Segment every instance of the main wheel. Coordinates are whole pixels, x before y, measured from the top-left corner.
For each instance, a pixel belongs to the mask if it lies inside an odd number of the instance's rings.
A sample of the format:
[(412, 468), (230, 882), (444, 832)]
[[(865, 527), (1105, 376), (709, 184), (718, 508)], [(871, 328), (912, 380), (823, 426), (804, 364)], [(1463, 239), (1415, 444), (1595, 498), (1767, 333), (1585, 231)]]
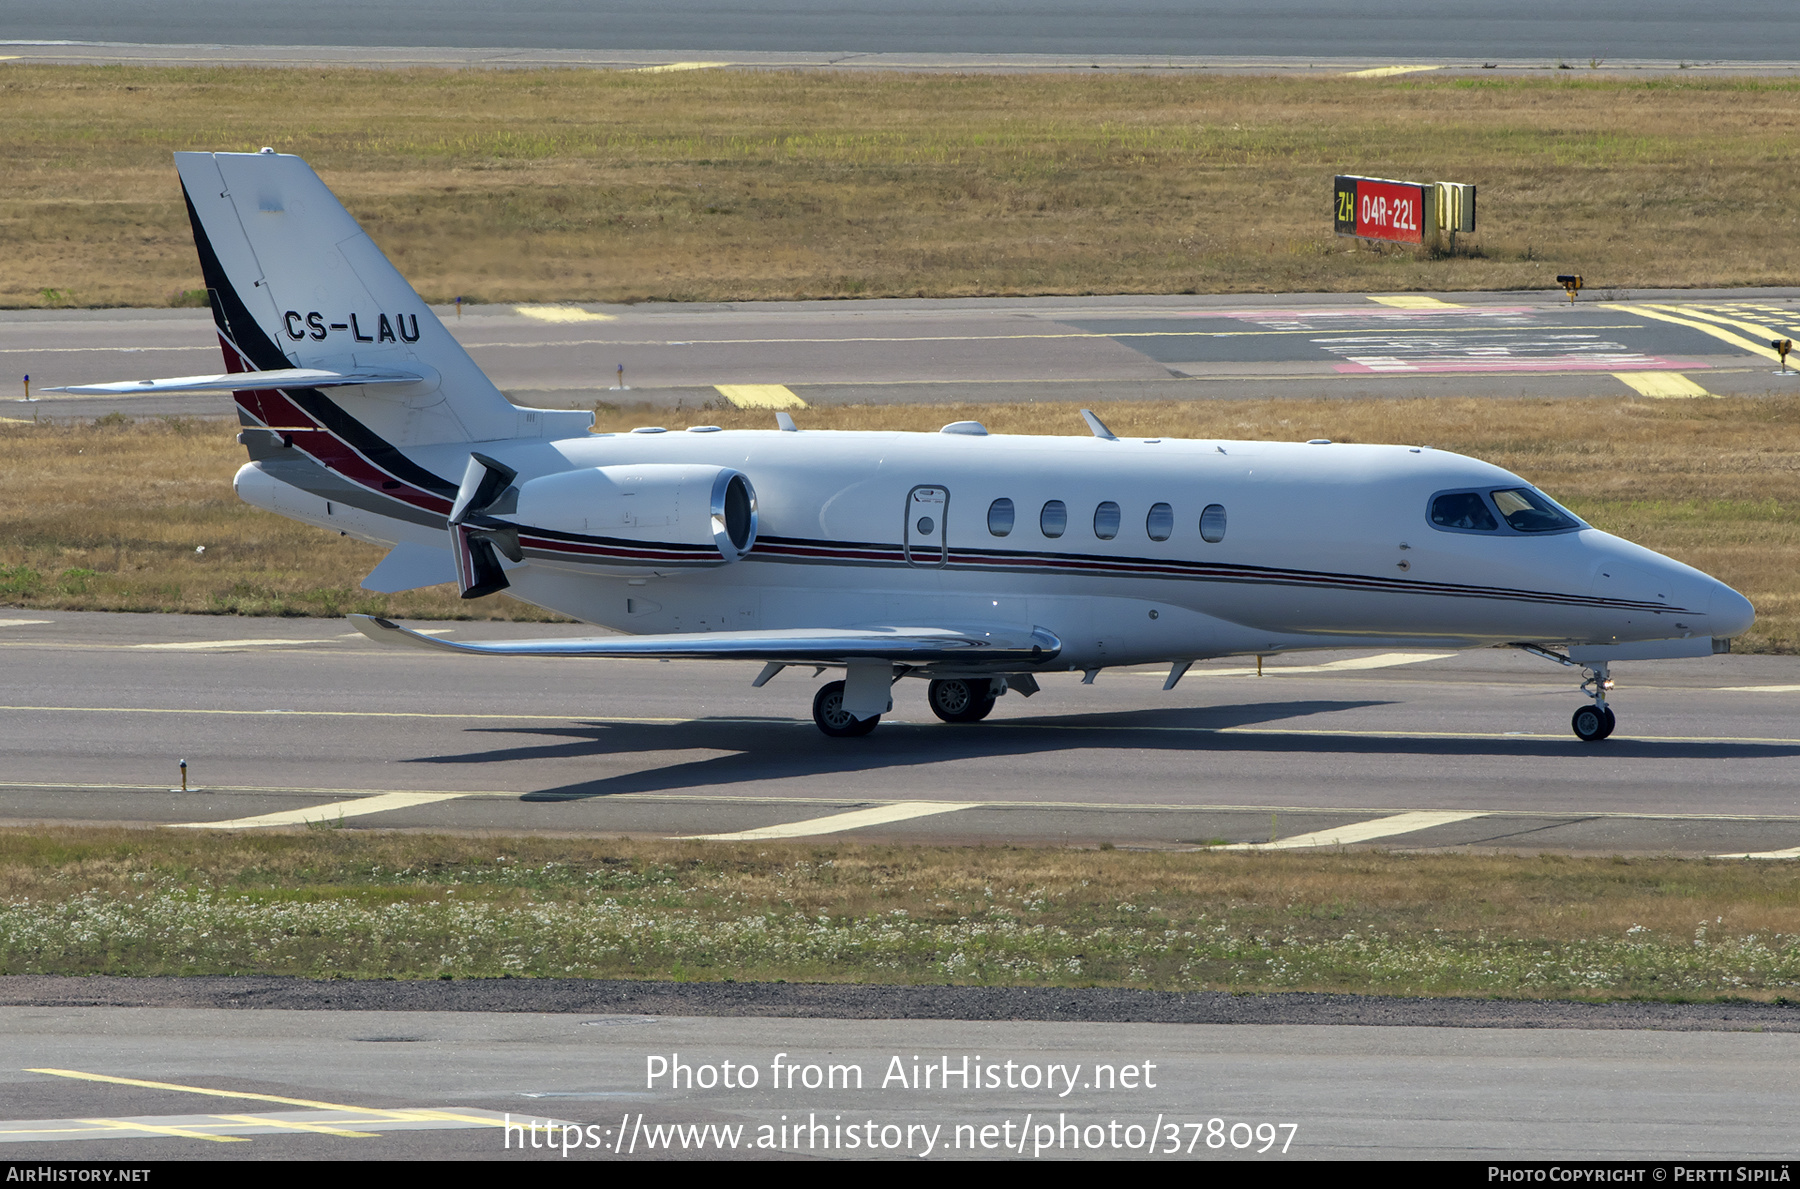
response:
[(880, 721), (880, 714), (866, 719), (857, 719), (843, 707), (845, 682), (833, 681), (822, 686), (815, 696), (813, 704), (815, 723), (824, 734), (833, 737), (859, 737), (869, 734)]
[(1576, 736), (1584, 742), (1596, 742), (1606, 739), (1612, 732), (1616, 724), (1616, 717), (1611, 709), (1590, 705), (1581, 707), (1572, 715), (1571, 726)]
[(990, 682), (985, 679), (941, 679), (930, 681), (928, 689), (928, 702), (933, 713), (943, 721), (954, 723), (972, 723), (985, 718), (992, 710), (996, 700)]

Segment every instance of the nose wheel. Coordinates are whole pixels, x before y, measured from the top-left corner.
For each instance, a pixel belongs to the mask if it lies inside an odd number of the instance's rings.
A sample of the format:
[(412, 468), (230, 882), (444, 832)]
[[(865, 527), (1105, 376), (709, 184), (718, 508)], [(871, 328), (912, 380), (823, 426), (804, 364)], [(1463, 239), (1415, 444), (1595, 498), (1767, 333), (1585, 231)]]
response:
[(845, 685), (844, 681), (832, 681), (821, 687), (814, 698), (813, 711), (816, 725), (826, 735), (832, 737), (858, 737), (868, 735), (880, 722), (880, 714), (866, 719), (856, 719), (843, 706)]
[(1571, 724), (1574, 734), (1583, 742), (1599, 742), (1609, 737), (1617, 724), (1613, 710), (1606, 703), (1606, 693), (1614, 685), (1608, 675), (1607, 662), (1597, 662), (1585, 667), (1589, 675), (1580, 687), (1593, 698), (1595, 704), (1578, 709), (1572, 717)]
[(1577, 710), (1572, 717), (1571, 724), (1574, 734), (1584, 742), (1597, 742), (1606, 739), (1613, 731), (1616, 724), (1615, 715), (1611, 708), (1597, 705), (1583, 707)]
[(936, 679), (929, 683), (928, 702), (933, 713), (943, 721), (954, 723), (973, 723), (986, 717), (994, 707), (996, 699), (991, 682), (985, 679)]

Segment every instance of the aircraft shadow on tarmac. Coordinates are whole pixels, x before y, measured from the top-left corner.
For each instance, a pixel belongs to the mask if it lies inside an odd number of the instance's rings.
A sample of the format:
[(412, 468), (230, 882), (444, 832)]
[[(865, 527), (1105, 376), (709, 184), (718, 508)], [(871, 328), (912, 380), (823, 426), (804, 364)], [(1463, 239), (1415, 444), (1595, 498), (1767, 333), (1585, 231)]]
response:
[(517, 743), (454, 755), (421, 756), (404, 762), (422, 764), (488, 764), (702, 750), (728, 753), (526, 793), (522, 800), (555, 801), (862, 772), (960, 760), (1037, 755), (1073, 749), (1245, 753), (1284, 756), (1314, 755), (1547, 759), (1589, 761), (1773, 758), (1800, 755), (1800, 745), (1614, 738), (1597, 747), (1574, 739), (1349, 735), (1345, 734), (1228, 733), (1224, 731), (1318, 714), (1394, 704), (1369, 700), (1280, 702), (1003, 719), (967, 726), (912, 721), (883, 723), (871, 736), (853, 740), (830, 739), (817, 732), (810, 721), (784, 718), (703, 718), (673, 723), (572, 723), (566, 726), (476, 727), (467, 734), (509, 737)]

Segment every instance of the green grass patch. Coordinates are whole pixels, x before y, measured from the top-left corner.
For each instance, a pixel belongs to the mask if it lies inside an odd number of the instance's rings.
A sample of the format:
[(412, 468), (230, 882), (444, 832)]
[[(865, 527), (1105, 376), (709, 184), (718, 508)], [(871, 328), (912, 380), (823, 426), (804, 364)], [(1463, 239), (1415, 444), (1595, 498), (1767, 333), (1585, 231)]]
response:
[[(1793, 166), (1800, 91), (1792, 79), (1354, 78), (1092, 72), (964, 75), (810, 71), (413, 70), (93, 67), (7, 63), (0, 71), (0, 219), (8, 249), (0, 306), (204, 305), (171, 151), (254, 151), (263, 144), (305, 156), (428, 300), (534, 301), (1241, 291), (1274, 292), (1551, 288), (1558, 273), (1581, 272), (1591, 289), (1788, 283), (1790, 271), (1756, 229), (1794, 226), (1800, 190), (1771, 182)], [(1481, 229), (1454, 254), (1371, 249), (1332, 235), (1330, 178), (1338, 173), (1478, 183)]]
[(0, 831), (0, 974), (216, 974), (415, 979), (504, 976), (1049, 986), (1598, 998), (1781, 998), (1800, 988), (1800, 866), (1790, 864), (1617, 858), (1109, 851), (475, 837), (330, 830), (237, 835), (74, 828)]

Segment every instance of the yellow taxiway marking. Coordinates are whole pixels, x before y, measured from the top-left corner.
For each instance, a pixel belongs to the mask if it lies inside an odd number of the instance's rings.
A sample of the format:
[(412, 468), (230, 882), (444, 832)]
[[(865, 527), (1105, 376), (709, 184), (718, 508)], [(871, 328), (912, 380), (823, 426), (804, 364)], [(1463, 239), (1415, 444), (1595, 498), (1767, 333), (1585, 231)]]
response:
[(249, 1092), (232, 1091), (174, 1083), (130, 1078), (55, 1068), (26, 1068), (26, 1072), (104, 1083), (182, 1092), (208, 1096), (266, 1102), (311, 1109), (349, 1112), (407, 1121), (453, 1120), (482, 1125), (503, 1126), (500, 1120), (442, 1110), (421, 1108), (396, 1110), (352, 1106), (344, 1104)]
[(245, 1114), (221, 1114), (213, 1117), (230, 1122), (297, 1130), (348, 1138), (379, 1138), (378, 1133), (354, 1131), (313, 1122), (289, 1119), (277, 1120), (269, 1117)]
[(675, 72), (728, 67), (732, 63), (716, 61), (686, 61), (635, 68), (630, 68), (624, 72), (648, 73)]
[[(1644, 306), (1632, 304), (1610, 304), (1609, 308), (1695, 329), (1747, 352), (1773, 360), (1779, 360), (1779, 355), (1764, 342), (1752, 341), (1730, 331), (1712, 321), (1699, 320), (1705, 317), (1700, 311), (1685, 307)], [(1695, 317), (1685, 317), (1681, 314), (1691, 314)]]
[(1378, 78), (1418, 72), (1432, 71), (1442, 69), (1442, 65), (1395, 65), (1371, 68), (1346, 73), (1343, 77), (1352, 78)]
[(524, 316), (549, 323), (576, 323), (616, 321), (616, 315), (588, 311), (572, 306), (544, 305), (522, 305), (514, 307), (515, 312)]
[(1436, 298), (1422, 295), (1392, 295), (1390, 296), (1370, 296), (1369, 300), (1379, 304), (1401, 309), (1425, 309), (1466, 308), (1460, 304), (1446, 302)]
[(795, 822), (736, 832), (684, 837), (680, 840), (753, 841), (817, 836), (979, 807), (979, 803), (916, 801), (902, 801), (885, 805)]
[(724, 384), (715, 386), (716, 390), (735, 406), (741, 408), (769, 409), (808, 408), (807, 404), (783, 384)]
[(248, 1142), (246, 1137), (213, 1134), (188, 1128), (158, 1125), (139, 1121), (94, 1118), (76, 1120), (102, 1129), (141, 1132), (184, 1138), (202, 1139), (217, 1142)]
[(1679, 398), (1710, 397), (1714, 395), (1681, 373), (1664, 371), (1612, 372), (1614, 377), (1641, 395), (1653, 398)]
[(334, 640), (312, 639), (287, 639), (267, 638), (255, 639), (163, 642), (132, 645), (126, 647), (143, 650), (191, 651), (231, 649), (240, 647), (251, 648), (295, 646), (305, 646), (338, 642)]
[(1277, 850), (1346, 845), (1409, 833), (1432, 827), (1487, 816), (1480, 812), (1438, 811), (1416, 811), (1324, 829), (1266, 843), (1242, 843), (1210, 848), (1220, 850)]
[(274, 826), (299, 825), (391, 811), (460, 798), (474, 794), (455, 792), (389, 792), (366, 797), (337, 801), (296, 810), (281, 811), (230, 820), (173, 824), (173, 828), (216, 829), (246, 829)]

